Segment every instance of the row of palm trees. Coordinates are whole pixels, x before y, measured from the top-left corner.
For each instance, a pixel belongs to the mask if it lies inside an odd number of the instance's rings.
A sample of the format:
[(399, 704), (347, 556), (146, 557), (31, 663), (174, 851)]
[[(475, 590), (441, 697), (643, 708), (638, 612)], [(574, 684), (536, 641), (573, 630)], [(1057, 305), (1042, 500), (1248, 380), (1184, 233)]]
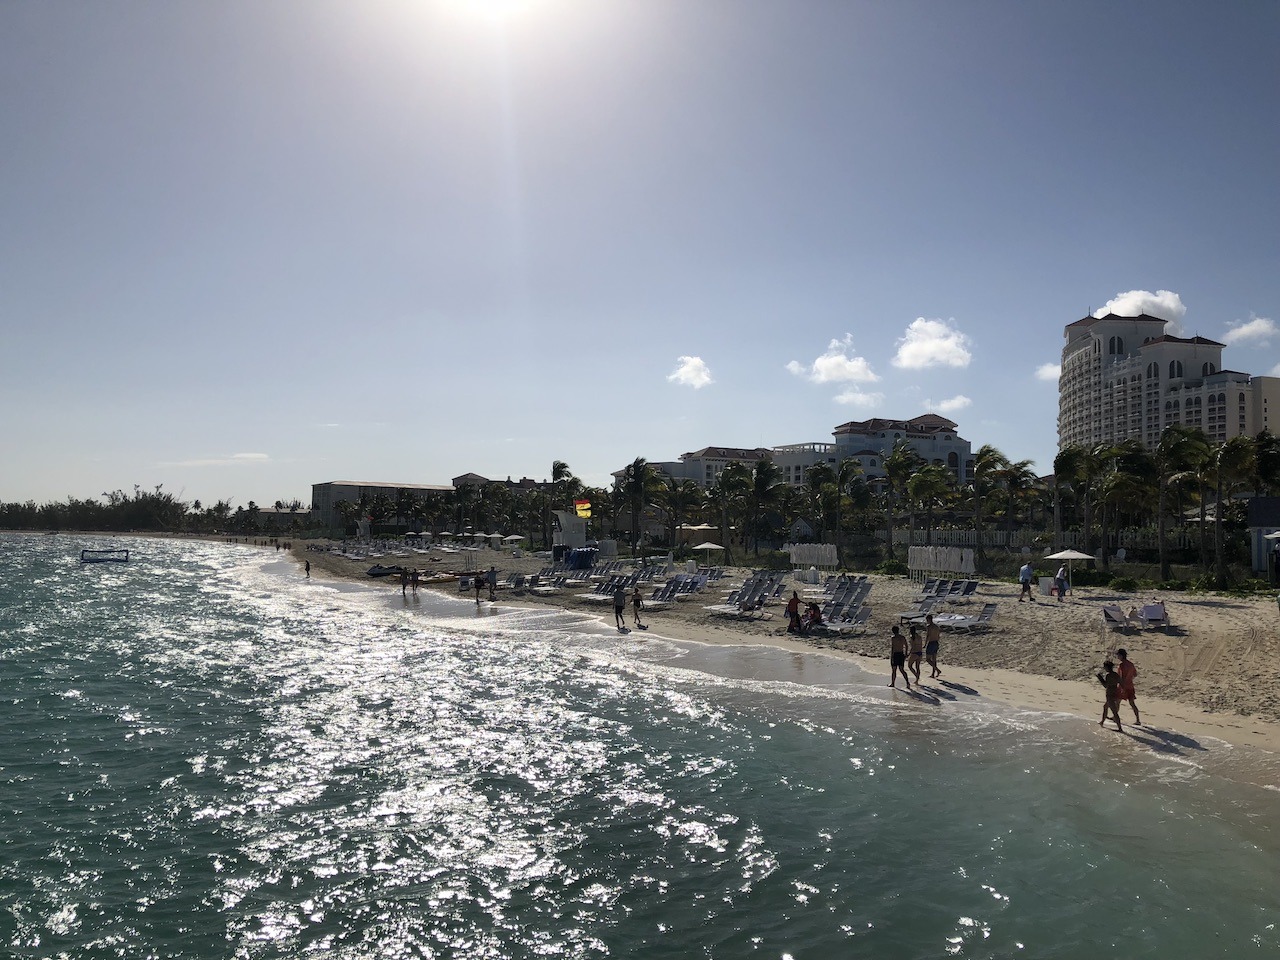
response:
[[(1214, 445), (1198, 427), (1170, 426), (1150, 451), (1136, 441), (1063, 448), (1055, 459), (1053, 475), (1039, 478), (1029, 460), (1012, 460), (991, 444), (975, 451), (967, 485), (958, 484), (954, 470), (923, 459), (902, 441), (884, 457), (884, 476), (868, 479), (855, 459), (809, 467), (800, 485), (789, 484), (773, 460), (729, 463), (708, 489), (689, 479), (670, 478), (640, 457), (630, 462), (610, 489), (586, 486), (563, 461), (554, 461), (549, 485), (524, 489), (497, 482), (423, 494), (404, 491), (398, 499), (379, 497), (336, 505), (348, 521), (364, 516), (379, 524), (397, 516), (428, 530), (518, 531), (534, 545), (551, 543), (554, 510), (570, 510), (578, 499), (591, 502), (590, 534), (624, 538), (637, 553), (645, 541), (643, 530), (659, 526), (668, 547), (677, 543), (681, 525), (701, 522), (718, 528), (721, 545), (759, 555), (762, 547), (783, 541), (803, 520), (818, 541), (835, 544), (841, 564), (849, 534), (885, 529), (884, 555), (894, 558), (894, 533), (904, 520), (913, 532), (922, 526), (927, 544), (938, 525), (971, 530), (981, 564), (983, 533), (998, 524), (1010, 533), (1024, 525), (1051, 527), (1059, 545), (1066, 529), (1080, 530), (1086, 552), (1106, 547), (1113, 532), (1122, 527), (1151, 526), (1157, 528), (1161, 579), (1170, 578), (1169, 527), (1192, 509), (1200, 510), (1201, 562), (1225, 580), (1224, 515), (1231, 495), (1247, 489), (1270, 493), (1280, 488), (1280, 441), (1267, 432)], [(1206, 538), (1212, 524), (1212, 555)]]

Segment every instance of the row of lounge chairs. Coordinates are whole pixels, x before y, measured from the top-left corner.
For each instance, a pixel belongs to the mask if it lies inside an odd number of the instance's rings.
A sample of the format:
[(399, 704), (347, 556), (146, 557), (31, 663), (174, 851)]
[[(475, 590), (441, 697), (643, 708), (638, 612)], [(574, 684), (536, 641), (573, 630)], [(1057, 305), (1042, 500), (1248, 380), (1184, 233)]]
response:
[(713, 614), (749, 618), (771, 618), (772, 614), (764, 609), (767, 602), (778, 603), (785, 586), (786, 574), (774, 572), (757, 572), (747, 579), (741, 588), (730, 593), (723, 603), (705, 606), (704, 609)]
[(969, 600), (978, 588), (979, 581), (971, 579), (955, 580), (927, 578), (924, 582), (919, 595), (921, 599), (934, 599), (949, 602), (960, 602)]

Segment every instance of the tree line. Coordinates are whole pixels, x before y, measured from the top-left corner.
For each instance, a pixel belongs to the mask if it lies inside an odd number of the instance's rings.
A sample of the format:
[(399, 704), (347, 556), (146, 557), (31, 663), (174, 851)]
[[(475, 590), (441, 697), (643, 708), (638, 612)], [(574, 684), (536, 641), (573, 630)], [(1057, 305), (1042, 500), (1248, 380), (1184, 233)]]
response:
[[(1135, 441), (1062, 448), (1048, 477), (1038, 476), (1029, 460), (1012, 460), (991, 444), (976, 450), (964, 485), (945, 464), (928, 462), (901, 440), (883, 458), (883, 476), (867, 477), (856, 459), (810, 465), (799, 484), (788, 483), (774, 461), (730, 462), (706, 489), (693, 480), (669, 477), (638, 456), (609, 488), (588, 487), (560, 460), (553, 461), (550, 483), (524, 489), (499, 482), (462, 486), (452, 491), (401, 491), (397, 497), (378, 495), (335, 504), (347, 533), (354, 532), (357, 521), (368, 518), (375, 532), (398, 532), (406, 526), (425, 531), (520, 533), (533, 549), (552, 543), (557, 510), (572, 511), (575, 501), (590, 501), (589, 537), (621, 539), (635, 556), (645, 548), (674, 549), (682, 524), (708, 524), (727, 551), (726, 562), (774, 548), (792, 537), (802, 522), (816, 542), (833, 543), (843, 566), (851, 543), (857, 543), (861, 559), (897, 559), (893, 536), (904, 524), (931, 544), (935, 529), (972, 530), (980, 567), (986, 563), (982, 534), (989, 529), (1049, 529), (1058, 545), (1067, 529), (1080, 533), (1085, 553), (1099, 551), (1106, 568), (1115, 532), (1125, 527), (1155, 529), (1161, 580), (1169, 580), (1173, 558), (1167, 532), (1191, 512), (1198, 513), (1199, 565), (1225, 583), (1232, 554), (1241, 554), (1242, 507), (1232, 498), (1244, 491), (1273, 494), (1280, 488), (1280, 441), (1267, 431), (1214, 444), (1199, 428), (1177, 425), (1167, 427), (1152, 450)], [(44, 505), (0, 503), (0, 526), (12, 529), (59, 529), (258, 533), (268, 529), (256, 503), (233, 509), (228, 501), (186, 503), (158, 486), (150, 492), (135, 486), (132, 495), (118, 490), (94, 500), (69, 500)], [(291, 530), (305, 529), (310, 517), (300, 501), (275, 501), (276, 510), (298, 510)]]

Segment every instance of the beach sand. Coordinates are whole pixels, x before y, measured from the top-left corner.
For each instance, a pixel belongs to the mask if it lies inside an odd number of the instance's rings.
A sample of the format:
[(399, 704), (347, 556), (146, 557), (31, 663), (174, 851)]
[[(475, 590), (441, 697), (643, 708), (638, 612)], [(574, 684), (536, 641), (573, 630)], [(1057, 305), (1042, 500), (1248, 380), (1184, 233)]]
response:
[[(1095, 677), (1103, 662), (1123, 646), (1138, 668), (1138, 704), (1145, 727), (1197, 739), (1211, 738), (1280, 754), (1280, 617), (1275, 600), (1163, 591), (1156, 596), (1119, 594), (1106, 588), (1079, 588), (1064, 602), (1038, 596), (1035, 602), (1017, 603), (1018, 587), (1012, 583), (983, 581), (969, 603), (950, 609), (975, 615), (985, 601), (999, 604), (989, 630), (967, 634), (944, 631), (939, 659), (944, 681), (962, 685), (994, 701), (1018, 707), (1072, 714), (1097, 724), (1102, 709), (1102, 689)], [(891, 627), (917, 594), (920, 586), (909, 578), (872, 575), (871, 618), (865, 635), (845, 637), (787, 635), (783, 605), (771, 606), (772, 619), (744, 619), (711, 615), (703, 606), (722, 602), (749, 571), (731, 567), (725, 577), (690, 599), (642, 614), (651, 635), (710, 644), (764, 644), (855, 659), (861, 668), (889, 676), (888, 639)], [(364, 571), (375, 562), (418, 567), (442, 578), (430, 587), (459, 596), (460, 554), (435, 554), (352, 561), (296, 543), (293, 551), (298, 562), (311, 561), (313, 575), (353, 579), (399, 591), (399, 580), (369, 578)], [(548, 605), (594, 615), (612, 626), (612, 604), (579, 597), (591, 588), (565, 588), (547, 596), (499, 590), (497, 605)], [(1112, 604), (1127, 610), (1158, 598), (1167, 605), (1169, 628), (1121, 631), (1105, 628), (1100, 607)], [(546, 559), (481, 548), (469, 560), (471, 568), (496, 567), (501, 575), (535, 573), (550, 564)], [(1120, 714), (1126, 730), (1133, 730), (1131, 709), (1124, 702)], [(921, 666), (926, 688), (928, 664)]]

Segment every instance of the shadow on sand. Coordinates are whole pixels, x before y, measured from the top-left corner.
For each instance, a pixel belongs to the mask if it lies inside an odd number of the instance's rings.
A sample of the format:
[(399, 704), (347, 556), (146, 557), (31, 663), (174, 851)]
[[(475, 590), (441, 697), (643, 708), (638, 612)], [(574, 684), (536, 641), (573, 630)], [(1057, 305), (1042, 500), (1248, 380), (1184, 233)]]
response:
[(980, 696), (980, 692), (971, 687), (950, 681), (944, 680), (937, 681), (943, 686), (951, 690), (971, 696)]

